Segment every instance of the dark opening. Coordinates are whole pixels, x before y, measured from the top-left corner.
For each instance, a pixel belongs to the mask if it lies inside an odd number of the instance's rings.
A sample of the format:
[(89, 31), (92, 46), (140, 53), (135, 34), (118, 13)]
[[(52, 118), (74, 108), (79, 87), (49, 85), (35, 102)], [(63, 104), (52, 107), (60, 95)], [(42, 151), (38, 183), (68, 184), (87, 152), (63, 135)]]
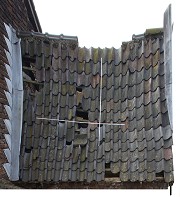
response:
[(82, 109), (77, 109), (76, 114), (77, 117), (80, 117), (86, 120), (88, 120), (88, 112), (84, 111), (80, 110)]
[(164, 171), (160, 171), (162, 172), (156, 173), (156, 177), (164, 177)]
[[(75, 130), (76, 135), (77, 134), (80, 134), (80, 130)], [(79, 125), (77, 126), (79, 127)], [(78, 129), (79, 129), (80, 128), (78, 128)]]
[(86, 123), (78, 123), (78, 129), (83, 128), (87, 128), (88, 126), (88, 124)]
[(30, 61), (33, 61), (30, 59), (28, 63), (28, 58), (23, 58), (23, 71), (32, 79), (30, 80), (35, 80), (35, 70), (32, 68), (31, 67)]
[(29, 57), (30, 56), (27, 56), (23, 57), (22, 61), (23, 67), (22, 67), (24, 75), (23, 80), (28, 83), (31, 83), (36, 90), (39, 91), (42, 87), (42, 85), (37, 82), (36, 79), (36, 72), (35, 65), (34, 65), (36, 62), (35, 58)]
[(110, 163), (106, 163), (105, 166), (105, 178), (112, 178), (119, 177), (119, 172), (117, 173), (112, 173), (110, 167)]
[[(81, 109), (77, 109), (76, 113), (76, 117), (79, 117), (86, 121), (88, 121), (88, 112), (84, 111)], [(83, 128), (87, 128), (88, 126), (88, 124), (86, 123), (78, 123), (78, 129)]]
[[(88, 112), (83, 110), (82, 105), (83, 104), (79, 103), (76, 110), (76, 115), (74, 116), (81, 118), (79, 119), (83, 121), (81, 122), (85, 121), (88, 122)], [(83, 128), (87, 128), (88, 126), (88, 124), (86, 123), (78, 123), (78, 129)], [(81, 86), (77, 86), (76, 89), (76, 91), (81, 92), (82, 92), (84, 87), (82, 84)]]
[(72, 143), (72, 141), (68, 142), (70, 141), (66, 141), (66, 145), (71, 145)]
[(76, 87), (76, 91), (81, 92), (82, 92), (82, 91), (84, 87), (83, 85)]
[(108, 169), (110, 168), (110, 163), (105, 163), (105, 168), (109, 168)]
[[(100, 124), (100, 127), (103, 127), (103, 124)], [(98, 126), (99, 126), (99, 125), (98, 124)]]
[(33, 147), (29, 148), (25, 148), (25, 153), (30, 153), (33, 148)]

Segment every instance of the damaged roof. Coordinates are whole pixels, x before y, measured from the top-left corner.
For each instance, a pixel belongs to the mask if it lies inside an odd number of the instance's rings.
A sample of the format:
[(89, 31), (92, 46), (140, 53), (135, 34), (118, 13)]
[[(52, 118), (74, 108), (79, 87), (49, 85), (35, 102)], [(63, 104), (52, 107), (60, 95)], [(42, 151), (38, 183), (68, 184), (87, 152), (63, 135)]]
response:
[[(55, 38), (47, 35), (27, 34), (20, 33), (23, 62), (25, 70), (28, 66), (31, 73), (29, 81), (25, 80), (24, 85), (34, 80), (35, 89), (24, 88), (24, 107), (20, 162), (20, 179), (27, 182), (40, 181), (66, 182), (71, 181), (101, 181), (110, 176), (119, 177), (120, 182), (127, 182), (144, 181), (153, 182), (161, 175), (166, 183), (173, 183), (172, 138), (172, 130), (169, 118), (165, 85), (164, 50), (164, 35), (162, 31), (148, 33), (141, 36), (134, 36), (132, 41), (123, 43), (119, 49), (111, 48), (79, 48), (77, 39)], [(100, 131), (98, 123), (99, 119), (101, 109), (101, 122), (110, 124), (101, 124)], [(102, 87), (100, 86), (101, 76), (101, 63), (102, 65)], [(101, 107), (100, 106), (100, 88), (102, 88)], [(115, 123), (125, 125), (111, 125)], [(56, 120), (69, 120), (64, 122)]]

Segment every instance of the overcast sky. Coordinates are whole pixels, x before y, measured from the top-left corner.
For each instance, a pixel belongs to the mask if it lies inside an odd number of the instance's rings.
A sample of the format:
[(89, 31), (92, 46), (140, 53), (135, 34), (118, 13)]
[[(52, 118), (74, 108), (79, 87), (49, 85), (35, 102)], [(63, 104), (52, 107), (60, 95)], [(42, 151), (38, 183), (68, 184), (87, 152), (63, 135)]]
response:
[(163, 14), (167, 6), (173, 1), (167, 0), (123, 0), (103, 0), (105, 1), (97, 0), (51, 0), (34, 0), (39, 19), (44, 33), (47, 32), (51, 34), (61, 34), (74, 36), (78, 36), (80, 46), (92, 47), (112, 47), (119, 48), (122, 41), (127, 41), (131, 40), (133, 34), (140, 34), (144, 33), (146, 29), (150, 28), (163, 27)]
[[(89, 48), (90, 46), (103, 48), (106, 47), (113, 47), (118, 48), (121, 46), (121, 42), (131, 40), (133, 34), (140, 34), (144, 33), (146, 29), (151, 28), (163, 27), (163, 16), (164, 12), (170, 3), (172, 3), (172, 12), (174, 25), (173, 34), (173, 91), (174, 129), (174, 142), (173, 151), (175, 174), (175, 182), (173, 186), (173, 193), (172, 197), (179, 197), (180, 195), (180, 170), (179, 154), (180, 150), (180, 132), (179, 121), (180, 103), (178, 98), (180, 98), (179, 93), (179, 80), (180, 66), (178, 61), (179, 57), (179, 40), (178, 38), (180, 34), (179, 30), (180, 28), (179, 22), (176, 18), (180, 19), (180, 8), (178, 0), (122, 0), (103, 0), (105, 1), (97, 0), (40, 0), (34, 0), (37, 13), (44, 33), (54, 34), (58, 35), (61, 34), (73, 36), (78, 36), (79, 44), (81, 47), (85, 46)], [(116, 195), (127, 195), (152, 197), (161, 196), (165, 197), (170, 195), (168, 190), (160, 190), (128, 191), (116, 190)], [(111, 195), (110, 191), (98, 193), (97, 191), (93, 194), (97, 196), (104, 194)], [(73, 191), (72, 195), (78, 194)], [(81, 190), (81, 192), (85, 192), (88, 190)], [(93, 195), (91, 190), (91, 195)]]

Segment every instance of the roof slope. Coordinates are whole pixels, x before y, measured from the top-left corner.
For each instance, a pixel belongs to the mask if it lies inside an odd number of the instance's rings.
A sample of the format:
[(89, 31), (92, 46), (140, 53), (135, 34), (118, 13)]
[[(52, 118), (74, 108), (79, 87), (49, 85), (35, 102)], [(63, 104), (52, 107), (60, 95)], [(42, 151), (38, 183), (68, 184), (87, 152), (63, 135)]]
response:
[[(24, 110), (23, 131), (20, 160), (21, 164), (20, 169), (20, 178), (24, 181), (86, 181), (88, 182), (105, 180), (109, 173), (119, 177), (122, 182), (131, 181), (154, 181), (159, 174), (163, 175), (165, 182), (169, 183), (173, 181), (172, 142), (172, 130), (169, 122), (165, 90), (165, 86), (163, 33), (158, 33), (144, 36), (139, 38), (135, 37), (132, 41), (123, 43), (120, 49), (110, 48), (100, 49), (90, 48), (90, 49), (78, 47), (75, 41), (60, 39), (60, 40), (49, 38), (45, 35), (40, 38), (36, 35), (28, 36), (22, 36), (22, 55), (24, 59), (32, 59), (32, 65), (37, 80), (36, 82), (41, 84), (33, 95), (28, 88), (24, 95)], [(95, 122), (99, 122), (100, 102), (100, 71), (101, 57), (102, 59), (102, 113), (101, 122), (110, 123), (125, 123), (121, 126), (109, 125), (101, 125), (101, 132), (98, 131), (98, 125), (50, 120), (39, 120), (38, 117), (42, 117), (50, 119), (71, 120)]]

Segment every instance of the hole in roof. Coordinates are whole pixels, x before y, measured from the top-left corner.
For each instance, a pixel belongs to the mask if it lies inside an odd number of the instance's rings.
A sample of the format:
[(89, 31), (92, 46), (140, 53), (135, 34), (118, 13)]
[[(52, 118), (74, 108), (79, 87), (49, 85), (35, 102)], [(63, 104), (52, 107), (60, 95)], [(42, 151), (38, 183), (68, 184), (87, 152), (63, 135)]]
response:
[(72, 141), (66, 141), (66, 145), (71, 145), (72, 143)]
[(76, 116), (79, 117), (84, 118), (82, 119), (88, 120), (88, 112), (86, 111), (81, 110), (83, 109), (77, 109), (76, 112)]
[(88, 126), (88, 124), (86, 123), (78, 123), (78, 129), (85, 128), (89, 127)]
[[(80, 130), (75, 130), (75, 134), (80, 134)], [(79, 125), (78, 124), (78, 126), (79, 126)]]
[(99, 143), (100, 146), (105, 140), (106, 139), (102, 139)]
[(164, 177), (164, 171), (160, 171), (162, 172), (156, 173), (156, 177)]
[(110, 163), (105, 163), (105, 168), (110, 168)]
[(110, 166), (110, 161), (109, 163), (105, 163), (105, 178), (112, 178), (119, 177), (119, 172), (117, 173), (112, 173)]
[(105, 178), (114, 178), (119, 177), (119, 172), (117, 173), (112, 173), (111, 169), (110, 168), (110, 163), (106, 163), (108, 164), (105, 164)]
[(25, 153), (31, 153), (31, 150), (34, 148), (32, 147), (30, 148), (25, 148)]
[(76, 87), (76, 91), (81, 92), (82, 92), (82, 91), (84, 87), (85, 86), (81, 85)]
[(23, 79), (27, 84), (27, 81), (29, 85), (27, 86), (34, 87), (32, 88), (38, 91), (43, 88), (43, 85), (39, 83), (38, 82), (36, 78), (36, 71), (35, 66), (36, 60), (34, 58), (27, 56), (26, 56), (22, 58), (22, 64), (23, 68), (22, 66), (23, 72)]
[[(76, 117), (78, 117), (80, 122), (84, 120), (88, 121), (88, 112), (83, 110), (82, 108), (82, 104), (80, 103), (79, 103), (76, 110)], [(89, 127), (88, 126), (88, 124), (86, 123), (78, 123), (78, 129), (85, 128)], [(82, 92), (84, 87), (85, 86), (81, 85), (76, 87), (76, 91), (81, 92)]]

